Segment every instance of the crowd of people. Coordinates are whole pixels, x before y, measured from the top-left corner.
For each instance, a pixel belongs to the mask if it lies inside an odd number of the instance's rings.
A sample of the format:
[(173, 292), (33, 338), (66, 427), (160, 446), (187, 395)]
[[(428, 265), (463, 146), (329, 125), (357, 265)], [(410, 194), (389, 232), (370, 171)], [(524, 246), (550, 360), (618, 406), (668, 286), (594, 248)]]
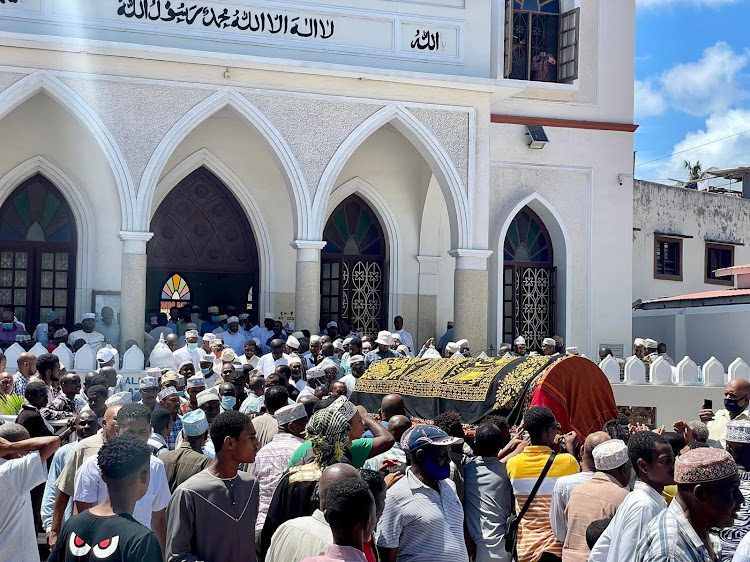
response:
[[(37, 562), (47, 546), (51, 562), (116, 560), (184, 562), (244, 561), (299, 562), (577, 561), (612, 562), (750, 560), (750, 382), (735, 378), (725, 387), (724, 410), (699, 409), (695, 421), (678, 422), (672, 430), (630, 425), (627, 419), (613, 419), (591, 435), (564, 434), (552, 411), (539, 405), (526, 409), (521, 426), (510, 427), (507, 419), (493, 413), (469, 428), (455, 411), (424, 421), (411, 417), (402, 395), (384, 395), (378, 413), (357, 404), (355, 383), (374, 362), (396, 357), (463, 357), (470, 354), (468, 341), (427, 341), (419, 351), (398, 317), (393, 331), (360, 336), (346, 323), (326, 322), (321, 334), (287, 333), (271, 318), (262, 331), (238, 316), (223, 318), (213, 306), (206, 321), (180, 313), (158, 335), (169, 355), (155, 345), (151, 364), (134, 394), (124, 388), (115, 353), (106, 344), (97, 346), (98, 370), (83, 374), (66, 372), (55, 354), (20, 354), (17, 373), (8, 375), (0, 358), (0, 394), (25, 398), (15, 421), (0, 425), (0, 483), (7, 506), (0, 513), (0, 561)], [(541, 351), (546, 355), (565, 354), (563, 342), (549, 337)], [(526, 356), (525, 340), (503, 353)], [(95, 328), (83, 345), (98, 345)], [(38, 547), (38, 531), (45, 533), (47, 545)]]

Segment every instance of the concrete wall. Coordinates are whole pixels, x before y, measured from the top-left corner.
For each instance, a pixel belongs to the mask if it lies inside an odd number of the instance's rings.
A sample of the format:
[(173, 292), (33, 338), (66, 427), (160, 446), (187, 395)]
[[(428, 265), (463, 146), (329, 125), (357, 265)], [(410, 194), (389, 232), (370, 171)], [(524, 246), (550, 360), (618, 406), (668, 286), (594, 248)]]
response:
[[(734, 261), (736, 265), (750, 263), (750, 201), (742, 198), (640, 181), (635, 182), (633, 196), (633, 229), (640, 229), (633, 232), (633, 299), (648, 299), (724, 289), (726, 286), (705, 283), (705, 240), (734, 242), (744, 244), (734, 246)], [(673, 233), (691, 237), (682, 240), (683, 281), (661, 280), (654, 279), (654, 232)]]

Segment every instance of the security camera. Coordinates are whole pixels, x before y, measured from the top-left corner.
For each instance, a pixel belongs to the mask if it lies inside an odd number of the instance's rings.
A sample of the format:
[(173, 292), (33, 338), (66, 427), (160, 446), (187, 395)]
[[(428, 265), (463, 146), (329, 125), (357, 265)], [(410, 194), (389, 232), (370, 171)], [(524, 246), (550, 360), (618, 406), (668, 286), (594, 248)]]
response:
[(624, 185), (623, 184), (623, 182), (626, 177), (632, 178), (635, 177), (631, 174), (625, 174), (622, 173), (618, 174), (618, 181), (620, 186)]

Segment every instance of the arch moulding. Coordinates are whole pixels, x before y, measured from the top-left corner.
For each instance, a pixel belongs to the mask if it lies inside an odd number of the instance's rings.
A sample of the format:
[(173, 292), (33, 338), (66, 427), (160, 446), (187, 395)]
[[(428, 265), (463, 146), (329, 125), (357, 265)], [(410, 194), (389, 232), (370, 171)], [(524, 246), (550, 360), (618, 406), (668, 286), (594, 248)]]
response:
[(197, 169), (204, 166), (213, 173), (226, 185), (241, 205), (250, 224), (254, 235), (260, 263), (260, 282), (261, 288), (258, 305), (260, 311), (266, 310), (265, 306), (271, 306), (270, 294), (275, 290), (274, 281), (275, 277), (272, 242), (269, 230), (260, 208), (247, 185), (219, 158), (206, 148), (202, 148), (186, 158), (174, 167), (156, 186), (152, 205), (149, 212), (149, 223), (158, 206), (163, 200), (184, 178)]
[(92, 284), (94, 248), (94, 217), (81, 189), (77, 185), (62, 169), (43, 156), (37, 155), (16, 166), (0, 178), (0, 206), (20, 184), (37, 174), (43, 175), (57, 187), (65, 199), (75, 219), (77, 235), (76, 278), (76, 298), (74, 310), (76, 318), (80, 318), (84, 312), (90, 312), (90, 308)]

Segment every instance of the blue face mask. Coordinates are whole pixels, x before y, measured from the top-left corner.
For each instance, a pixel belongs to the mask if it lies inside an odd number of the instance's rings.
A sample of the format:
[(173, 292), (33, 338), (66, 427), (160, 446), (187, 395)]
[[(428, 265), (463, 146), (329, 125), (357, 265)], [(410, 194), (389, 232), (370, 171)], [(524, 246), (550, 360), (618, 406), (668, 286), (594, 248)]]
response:
[(427, 456), (423, 465), (426, 471), (429, 475), (437, 480), (443, 480), (449, 477), (450, 473), (450, 465), (441, 466), (436, 463), (433, 459)]
[(212, 371), (211, 370), (210, 368), (204, 368), (206, 369), (201, 369), (201, 373), (204, 375), (210, 375), (208, 374)]
[(14, 327), (14, 323), (13, 322), (7, 323), (8, 322), (3, 322), (2, 325), (3, 330), (7, 331), (11, 331)]
[(211, 317), (212, 322), (216, 322), (215, 323), (219, 321), (219, 317), (215, 315)]
[(193, 351), (197, 349), (198, 347), (198, 343), (187, 343), (187, 347), (189, 351)]
[(184, 391), (181, 390), (177, 392), (177, 395), (180, 397), (184, 397)]
[(221, 402), (222, 407), (226, 410), (232, 410), (236, 403), (236, 398), (233, 396), (226, 396), (222, 397)]

